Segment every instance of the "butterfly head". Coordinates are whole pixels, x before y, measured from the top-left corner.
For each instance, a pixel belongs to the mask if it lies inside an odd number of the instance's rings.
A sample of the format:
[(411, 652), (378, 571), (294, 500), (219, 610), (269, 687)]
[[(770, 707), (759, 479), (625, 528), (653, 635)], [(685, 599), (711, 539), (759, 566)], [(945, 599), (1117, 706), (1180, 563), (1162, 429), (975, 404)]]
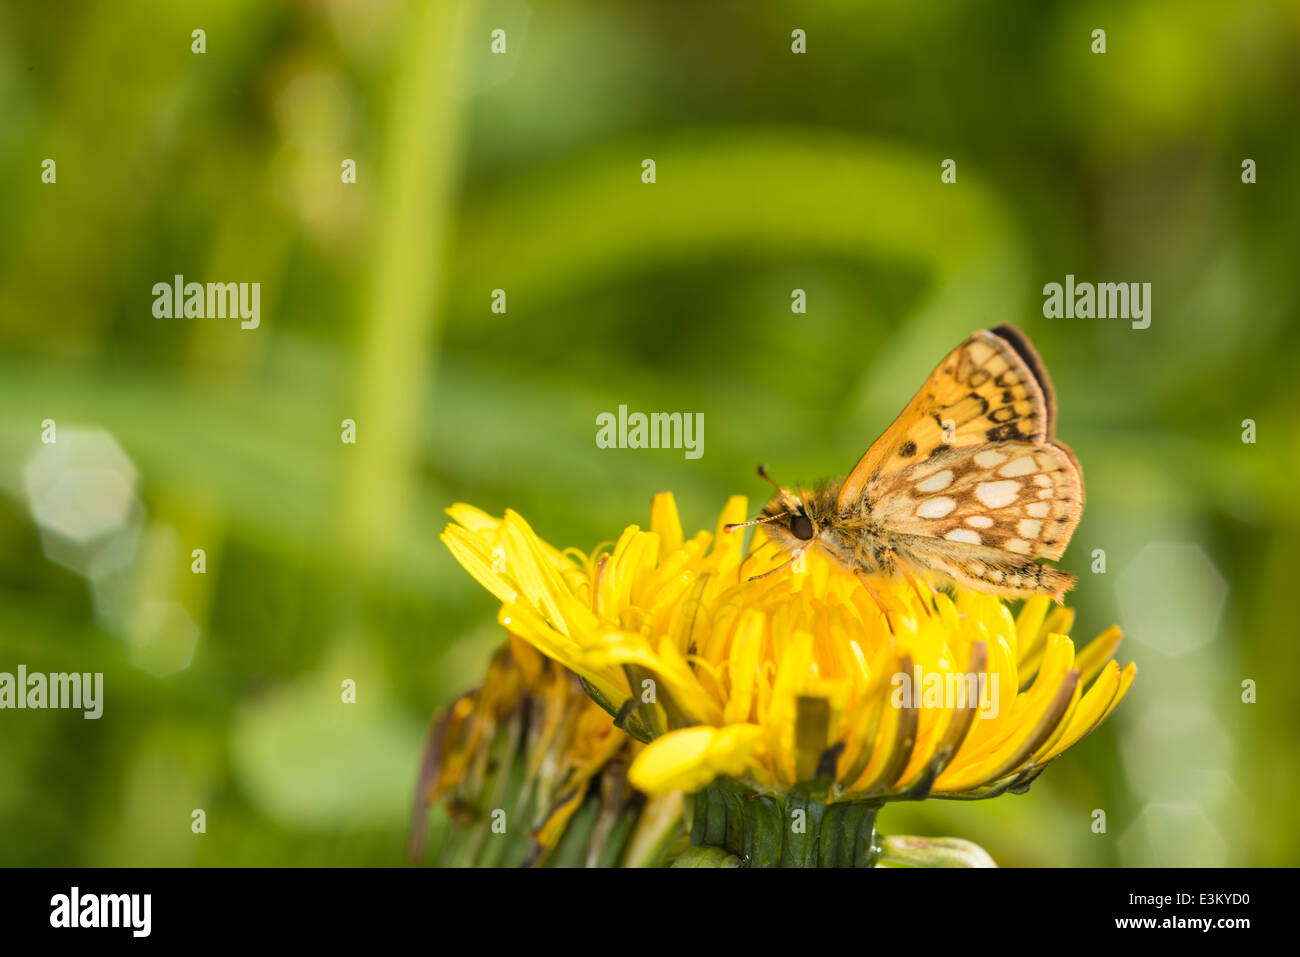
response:
[(794, 552), (799, 551), (816, 539), (822, 523), (813, 499), (801, 489), (798, 493), (783, 487), (769, 477), (764, 466), (759, 466), (758, 475), (774, 486), (775, 493), (762, 510), (760, 517), (751, 521), (726, 526), (729, 531), (753, 525), (762, 525), (770, 538), (787, 551)]
[(810, 544), (818, 536), (819, 526), (814, 515), (800, 497), (785, 489), (772, 497), (764, 508), (761, 519), (768, 536), (787, 551), (796, 551)]

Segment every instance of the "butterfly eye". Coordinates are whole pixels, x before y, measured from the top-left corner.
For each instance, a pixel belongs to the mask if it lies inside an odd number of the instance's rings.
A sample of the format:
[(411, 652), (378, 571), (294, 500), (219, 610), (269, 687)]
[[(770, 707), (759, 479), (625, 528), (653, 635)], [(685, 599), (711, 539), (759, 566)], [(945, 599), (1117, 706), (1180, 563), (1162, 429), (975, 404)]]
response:
[(811, 520), (805, 515), (801, 513), (796, 515), (792, 518), (790, 528), (793, 535), (797, 538), (804, 541), (810, 540), (813, 536), (814, 532), (813, 526)]

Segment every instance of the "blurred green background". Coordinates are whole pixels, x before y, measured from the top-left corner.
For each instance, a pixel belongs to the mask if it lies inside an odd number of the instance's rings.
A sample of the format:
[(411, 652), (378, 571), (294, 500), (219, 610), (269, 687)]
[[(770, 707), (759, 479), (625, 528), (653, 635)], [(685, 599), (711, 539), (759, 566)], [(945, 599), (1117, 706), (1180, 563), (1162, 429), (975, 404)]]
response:
[[(757, 461), (787, 484), (844, 473), (950, 348), (975, 329), (1013, 320), (1034, 338), (1058, 385), (1061, 435), (1083, 462), (1089, 504), (1062, 566), (1078, 573), (1076, 643), (1119, 621), (1141, 675), (1117, 714), (1019, 797), (888, 807), (881, 830), (969, 837), (1007, 865), (1284, 864), (1298, 859), (1295, 801), (1300, 652), (1291, 600), (1300, 523), (1297, 495), (1300, 202), (1300, 8), (1292, 2), (973, 3), (729, 2), (109, 2), (0, 5), (0, 671), (104, 671), (105, 713), (0, 711), (0, 865), (401, 864), (412, 789), (430, 711), (476, 683), (499, 640), (494, 604), (436, 541), (450, 502), (521, 511), (549, 542), (588, 548), (647, 518), (652, 492), (674, 490), (687, 528), (711, 526), (728, 493), (764, 497)], [(151, 287), (180, 273), (195, 281), (261, 282), (261, 324), (153, 318)], [(1152, 324), (1042, 318), (1042, 286), (1076, 279), (1152, 283)], [(597, 449), (595, 416), (618, 408), (704, 413), (704, 452)], [(343, 680), (356, 681), (357, 704), (339, 704)], [(807, 54), (791, 53), (793, 29), (807, 31)], [(793, 289), (807, 291), (807, 314), (791, 313)], [(1243, 159), (1256, 160), (1258, 183), (1242, 184)], [(507, 53), (491, 53), (491, 30), (505, 30)], [(641, 183), (644, 158), (657, 161), (657, 183)], [(939, 181), (946, 158), (957, 160), (957, 183)], [(339, 181), (343, 160), (356, 160), (356, 184)], [(1095, 28), (1106, 29), (1107, 53), (1090, 52)], [(355, 446), (339, 441), (347, 418), (358, 423)], [(206, 53), (192, 53), (191, 30), (206, 30)], [(43, 159), (57, 161), (57, 182), (41, 182)], [(489, 309), (496, 288), (507, 292), (506, 314)]]

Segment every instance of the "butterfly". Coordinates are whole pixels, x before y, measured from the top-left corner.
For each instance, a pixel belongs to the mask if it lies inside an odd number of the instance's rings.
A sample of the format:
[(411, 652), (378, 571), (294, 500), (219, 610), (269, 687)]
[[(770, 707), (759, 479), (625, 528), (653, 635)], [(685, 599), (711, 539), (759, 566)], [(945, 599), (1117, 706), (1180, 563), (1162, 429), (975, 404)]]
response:
[(808, 547), (817, 547), (841, 567), (860, 576), (870, 590), (869, 577), (931, 576), (948, 583), (1009, 598), (1048, 594), (1059, 602), (1076, 581), (1073, 575), (1036, 561), (1060, 559), (1080, 518), (1085, 500), (1080, 467), (1072, 451), (1054, 437), (1056, 410), (1054, 392), (1042, 360), (1024, 333), (1005, 323), (992, 330), (977, 331), (946, 356), (891, 426), (873, 443), (844, 480), (793, 492), (774, 482), (760, 465), (759, 474), (777, 489), (758, 519), (728, 526), (764, 525), (769, 539), (798, 559)]

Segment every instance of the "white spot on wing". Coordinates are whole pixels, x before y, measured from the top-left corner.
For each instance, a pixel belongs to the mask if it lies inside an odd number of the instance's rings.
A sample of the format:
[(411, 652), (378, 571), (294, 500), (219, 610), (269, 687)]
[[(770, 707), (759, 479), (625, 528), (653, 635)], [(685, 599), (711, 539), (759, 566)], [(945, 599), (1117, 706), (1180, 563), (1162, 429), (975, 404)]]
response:
[(1020, 482), (1012, 480), (980, 483), (976, 489), (976, 496), (986, 507), (995, 509), (1005, 507), (1014, 501), (1021, 486)]
[(1019, 521), (1017, 525), (1017, 533), (1024, 539), (1036, 539), (1041, 531), (1042, 523), (1040, 520), (1026, 518)]
[(1025, 455), (1007, 464), (1000, 469), (998, 474), (1007, 478), (1012, 478), (1027, 475), (1038, 471), (1038, 467), (1032, 456)]
[(1050, 507), (1048, 503), (1044, 502), (1035, 502), (1027, 505), (1025, 510), (1028, 515), (1034, 518), (1042, 519), (1048, 517), (1050, 513)]
[(955, 500), (946, 496), (925, 500), (916, 510), (917, 516), (923, 518), (941, 518), (952, 512), (956, 506)]
[(989, 528), (993, 526), (994, 520), (988, 516), (980, 515), (974, 515), (966, 518), (965, 520), (968, 525), (975, 528)]
[(989, 449), (978, 453), (974, 457), (975, 462), (980, 468), (990, 469), (994, 468), (1006, 461), (1007, 455), (992, 449)]
[(1031, 553), (1031, 547), (1029, 543), (1020, 539), (1013, 539), (1006, 542), (1002, 547), (1006, 550), (1017, 554), (1028, 555)]
[(917, 490), (924, 493), (931, 493), (939, 491), (947, 487), (953, 481), (953, 471), (950, 469), (946, 469), (929, 477), (916, 485)]
[(978, 533), (972, 530), (959, 528), (951, 530), (944, 536), (946, 540), (963, 543), (977, 545), (981, 543), (981, 539)]

